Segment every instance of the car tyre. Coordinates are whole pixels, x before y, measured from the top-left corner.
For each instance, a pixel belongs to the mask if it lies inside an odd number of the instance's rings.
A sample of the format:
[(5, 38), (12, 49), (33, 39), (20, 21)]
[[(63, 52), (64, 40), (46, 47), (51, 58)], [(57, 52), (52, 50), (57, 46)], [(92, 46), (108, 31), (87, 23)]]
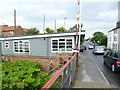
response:
[(103, 63), (106, 64), (105, 60)]

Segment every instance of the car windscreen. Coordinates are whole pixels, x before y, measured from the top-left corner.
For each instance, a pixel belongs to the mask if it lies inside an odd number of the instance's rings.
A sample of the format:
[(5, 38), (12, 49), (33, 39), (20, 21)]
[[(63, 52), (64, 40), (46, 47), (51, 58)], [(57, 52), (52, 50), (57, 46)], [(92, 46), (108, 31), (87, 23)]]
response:
[(105, 49), (101, 46), (96, 46), (95, 49)]

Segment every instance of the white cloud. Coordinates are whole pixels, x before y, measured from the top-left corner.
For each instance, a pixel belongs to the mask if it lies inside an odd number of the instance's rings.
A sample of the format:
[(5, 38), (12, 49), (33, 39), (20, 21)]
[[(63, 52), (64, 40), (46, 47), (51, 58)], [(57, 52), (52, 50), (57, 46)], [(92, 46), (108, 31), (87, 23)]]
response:
[(109, 11), (100, 13), (98, 17), (100, 17), (100, 19), (104, 19), (107, 20), (105, 19), (110, 20), (117, 20), (118, 14), (118, 10), (111, 10)]

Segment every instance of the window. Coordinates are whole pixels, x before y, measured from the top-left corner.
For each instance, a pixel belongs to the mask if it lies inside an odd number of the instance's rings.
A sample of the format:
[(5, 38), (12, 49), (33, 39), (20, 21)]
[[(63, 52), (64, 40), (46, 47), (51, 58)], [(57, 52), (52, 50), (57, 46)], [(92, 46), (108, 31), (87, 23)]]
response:
[(59, 39), (59, 51), (65, 51), (65, 39)]
[(5, 48), (9, 48), (9, 42), (5, 42)]
[(29, 40), (21, 40), (23, 41), (19, 40), (21, 41), (14, 41), (14, 52), (22, 52), (20, 53), (24, 52), (23, 53), (31, 51), (28, 49), (30, 49), (30, 45)]
[(68, 51), (72, 51), (72, 39), (67, 39), (66, 42), (66, 50)]
[(111, 37), (109, 37), (109, 41), (111, 42)]
[(10, 31), (10, 34), (14, 34), (14, 31)]
[(117, 50), (118, 44), (113, 43), (113, 49)]
[(108, 56), (111, 56), (109, 55), (113, 52), (109, 51), (105, 54)]
[(52, 38), (54, 39), (51, 39), (51, 48), (52, 46), (51, 51), (54, 52), (67, 52), (72, 51), (73, 46), (74, 44), (73, 43), (73, 39), (71, 38), (64, 38), (60, 39), (56, 38)]
[(117, 30), (118, 29), (114, 30), (114, 34), (117, 34)]
[(117, 36), (114, 36), (114, 41), (117, 41)]
[(115, 52), (111, 52), (110, 56), (113, 57), (118, 58), (116, 53)]

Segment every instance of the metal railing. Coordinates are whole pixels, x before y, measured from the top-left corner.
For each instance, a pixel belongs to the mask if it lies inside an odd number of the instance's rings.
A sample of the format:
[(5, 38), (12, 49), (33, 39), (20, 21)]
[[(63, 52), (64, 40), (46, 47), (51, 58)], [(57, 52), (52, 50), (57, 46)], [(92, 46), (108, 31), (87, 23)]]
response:
[(76, 65), (77, 53), (74, 53), (74, 55), (72, 55), (66, 63), (55, 73), (52, 77), (40, 90), (48, 90), (52, 88), (60, 89), (65, 88), (70, 88), (74, 80), (75, 75)]

